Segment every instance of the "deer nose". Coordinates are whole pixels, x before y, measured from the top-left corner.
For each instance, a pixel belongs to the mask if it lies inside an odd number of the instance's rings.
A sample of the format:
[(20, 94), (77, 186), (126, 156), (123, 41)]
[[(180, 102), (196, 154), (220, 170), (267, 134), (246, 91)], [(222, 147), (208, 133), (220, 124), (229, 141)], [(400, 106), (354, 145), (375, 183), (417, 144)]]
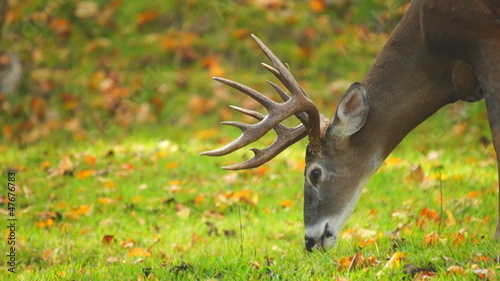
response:
[(312, 250), (316, 244), (315, 239), (314, 239), (310, 237), (305, 236), (305, 246), (307, 251), (312, 252)]
[(326, 224), (324, 232), (319, 238), (320, 239), (314, 239), (313, 237), (305, 236), (305, 246), (307, 251), (311, 252), (315, 248), (320, 248), (323, 250), (327, 249), (326, 248), (326, 240), (331, 238), (335, 235), (329, 230), (328, 229), (328, 224)]

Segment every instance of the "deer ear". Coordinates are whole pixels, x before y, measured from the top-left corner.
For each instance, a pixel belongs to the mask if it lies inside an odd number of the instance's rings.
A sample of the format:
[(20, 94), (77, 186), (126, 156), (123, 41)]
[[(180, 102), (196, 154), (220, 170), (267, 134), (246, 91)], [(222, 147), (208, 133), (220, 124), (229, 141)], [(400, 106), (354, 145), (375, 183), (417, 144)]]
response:
[(368, 103), (368, 97), (365, 88), (359, 83), (355, 83), (351, 85), (342, 99), (337, 109), (334, 119), (328, 129), (327, 134), (330, 136), (343, 138), (347, 139), (362, 128), (367, 118), (369, 106)]

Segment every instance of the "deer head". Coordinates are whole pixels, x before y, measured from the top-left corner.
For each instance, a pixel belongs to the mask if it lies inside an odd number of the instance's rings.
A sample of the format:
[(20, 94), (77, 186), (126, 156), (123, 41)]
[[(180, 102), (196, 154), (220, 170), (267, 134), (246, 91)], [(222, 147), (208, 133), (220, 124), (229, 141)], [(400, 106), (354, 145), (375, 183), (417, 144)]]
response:
[[(367, 92), (360, 83), (354, 83), (345, 94), (331, 122), (319, 112), (315, 104), (308, 97), (289, 71), (288, 66), (282, 63), (256, 36), (252, 35), (253, 38), (271, 61), (275, 67), (262, 63), (263, 66), (278, 78), (290, 93), (289, 95), (273, 82), (268, 82), (283, 99), (283, 103), (278, 103), (251, 88), (227, 79), (215, 77), (214, 79), (238, 90), (254, 99), (267, 109), (268, 114), (264, 115), (258, 112), (233, 106), (230, 107), (260, 121), (254, 125), (231, 121), (222, 124), (238, 127), (243, 133), (238, 139), (219, 149), (202, 153), (202, 155), (219, 156), (230, 153), (257, 140), (272, 129), (276, 131), (278, 137), (275, 142), (263, 150), (251, 148), (255, 157), (245, 162), (222, 168), (231, 170), (248, 169), (260, 166), (273, 158), (286, 148), (307, 135), (309, 140), (306, 152), (306, 160), (304, 188), (304, 203), (305, 243), (308, 250), (315, 248), (327, 248), (334, 245), (338, 233), (355, 206), (364, 183), (379, 165), (376, 155), (366, 153), (365, 145), (353, 140), (353, 136), (363, 127), (369, 113)], [(279, 123), (292, 115), (296, 116), (303, 124), (292, 128), (285, 126)]]

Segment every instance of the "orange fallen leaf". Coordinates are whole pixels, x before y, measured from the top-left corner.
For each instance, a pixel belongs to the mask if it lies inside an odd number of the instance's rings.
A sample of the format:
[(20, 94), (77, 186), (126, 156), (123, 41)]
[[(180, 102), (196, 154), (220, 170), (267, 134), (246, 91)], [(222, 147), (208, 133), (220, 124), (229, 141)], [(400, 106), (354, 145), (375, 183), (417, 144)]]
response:
[(7, 138), (11, 138), (14, 134), (14, 129), (12, 125), (4, 125), (2, 128), (3, 135), (7, 137)]
[(93, 175), (95, 172), (95, 170), (91, 169), (87, 170), (78, 171), (76, 174), (76, 177), (80, 179), (84, 179), (88, 177)]
[(466, 196), (468, 198), (477, 198), (481, 197), (481, 192), (477, 191), (473, 191), (469, 192)]
[(126, 170), (134, 170), (135, 167), (133, 167), (135, 166), (129, 163), (126, 163), (122, 165), (122, 168)]
[(438, 221), (441, 219), (439, 215), (435, 210), (431, 210), (426, 208), (423, 208), (420, 213), (420, 217), (426, 219), (435, 220), (433, 221)]
[(177, 163), (169, 162), (171, 163), (166, 163), (165, 166), (170, 169), (174, 169), (178, 167), (178, 164)]
[(86, 155), (84, 158), (84, 163), (90, 166), (94, 166), (96, 163), (96, 159), (95, 157), (90, 155)]
[(205, 197), (204, 196), (200, 194), (200, 195), (197, 196), (194, 200), (195, 204), (199, 205), (203, 203), (205, 199)]
[(326, 5), (325, 0), (310, 0), (309, 4), (312, 11), (316, 13), (319, 13), (324, 11), (326, 7)]
[(53, 19), (50, 25), (50, 28), (55, 31), (58, 35), (65, 36), (69, 35), (70, 31), (71, 33), (71, 28), (67, 19), (63, 18), (56, 18), (54, 19)]
[(454, 265), (449, 267), (448, 267), (446, 271), (446, 275), (464, 275), (465, 273), (464, 269), (459, 266)]
[(293, 201), (289, 200), (282, 200), (280, 203), (281, 206), (286, 208), (287, 207), (291, 207), (293, 205)]
[(464, 235), (462, 233), (458, 233), (457, 237), (455, 239), (452, 244), (453, 246), (457, 246), (462, 244), (464, 243), (466, 239)]
[(52, 258), (52, 251), (49, 249), (45, 249), (43, 252), (42, 257), (41, 255), (42, 260), (46, 261)]
[(472, 261), (477, 262), (491, 262), (492, 260), (491, 258), (483, 256), (478, 256), (480, 257), (476, 257), (472, 259)]
[(129, 251), (127, 255), (130, 257), (147, 257), (151, 256), (151, 252), (142, 248), (138, 247), (140, 248), (133, 248), (133, 249)]
[(44, 100), (40, 97), (32, 97), (30, 101), (30, 109), (39, 117), (44, 115), (45, 108), (45, 104)]
[(137, 24), (139, 27), (144, 25), (155, 20), (159, 17), (159, 12), (157, 11), (147, 11), (140, 13), (138, 17)]

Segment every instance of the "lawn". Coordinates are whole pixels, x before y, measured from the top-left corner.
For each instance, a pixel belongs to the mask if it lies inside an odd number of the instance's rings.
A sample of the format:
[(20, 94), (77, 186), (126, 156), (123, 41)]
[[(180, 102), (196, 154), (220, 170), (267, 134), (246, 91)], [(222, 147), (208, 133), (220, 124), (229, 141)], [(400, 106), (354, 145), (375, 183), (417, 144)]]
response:
[[(23, 82), (15, 95), (0, 95), (0, 167), (4, 189), (0, 195), (4, 243), (0, 268), (4, 280), (424, 280), (497, 280), (500, 275), (500, 247), (492, 238), (497, 219), (498, 193), (495, 158), (483, 102), (454, 104), (444, 108), (411, 133), (367, 184), (356, 209), (344, 227), (336, 247), (326, 252), (306, 252), (303, 245), (302, 192), (305, 141), (299, 142), (260, 168), (232, 173), (219, 168), (251, 156), (244, 151), (220, 158), (202, 157), (198, 153), (224, 145), (239, 135), (238, 129), (218, 125), (222, 120), (247, 120), (227, 108), (229, 104), (256, 106), (242, 95), (211, 80), (212, 75), (228, 77), (269, 93), (265, 80), (274, 78), (258, 65), (266, 60), (248, 35), (255, 33), (285, 62), (325, 115), (331, 115), (349, 83), (360, 80), (405, 10), (406, 0), (319, 1), (232, 1), (174, 0), (141, 2), (121, 1), (26, 0), (14, 2), (8, 15), (2, 45), (20, 55), (24, 68)], [(274, 140), (272, 135), (257, 144), (262, 147)], [(9, 229), (10, 219), (16, 219), (14, 232)], [(16, 266), (8, 263), (13, 252)]]

